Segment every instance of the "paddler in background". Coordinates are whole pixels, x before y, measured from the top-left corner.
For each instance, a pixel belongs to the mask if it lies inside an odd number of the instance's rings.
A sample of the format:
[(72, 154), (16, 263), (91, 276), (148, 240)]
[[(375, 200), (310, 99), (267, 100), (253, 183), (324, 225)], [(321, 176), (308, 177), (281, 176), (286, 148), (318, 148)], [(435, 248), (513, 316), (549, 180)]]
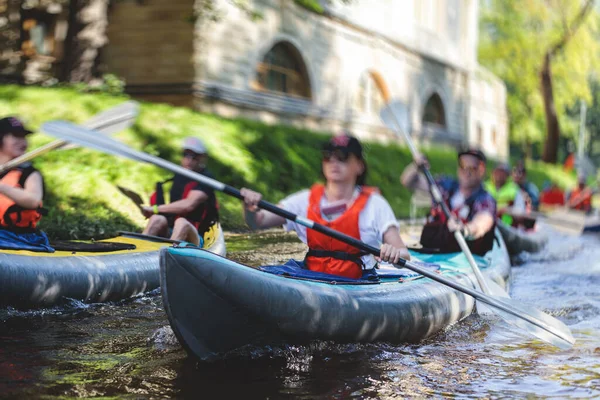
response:
[[(388, 202), (381, 196), (376, 188), (365, 186), (367, 166), (363, 156), (362, 146), (356, 138), (347, 134), (332, 137), (325, 145), (322, 152), (322, 171), (326, 181), (325, 184), (315, 184), (309, 189), (292, 194), (280, 202), (278, 206), (300, 216), (324, 225), (376, 247), (381, 246), (380, 260), (395, 263), (401, 258), (410, 259), (409, 253), (399, 234), (399, 224)], [(264, 210), (258, 210), (257, 205), (262, 197), (260, 193), (244, 188), (240, 190), (244, 197), (246, 222), (251, 229), (263, 229), (283, 225), (287, 231), (296, 231), (300, 240), (308, 245), (309, 250), (305, 258), (305, 265), (309, 270), (356, 279), (373, 274), (377, 263), (373, 256), (362, 254), (360, 250)]]
[(539, 211), (540, 195), (539, 190), (537, 186), (532, 182), (527, 180), (527, 172), (524, 161), (519, 161), (514, 165), (512, 172), (512, 178), (515, 183), (520, 187), (525, 198), (525, 202), (532, 211)]
[(578, 183), (576, 187), (572, 190), (567, 199), (567, 206), (572, 209), (582, 211), (588, 213), (592, 212), (592, 198), (593, 192), (591, 188), (586, 185), (586, 176), (583, 174), (579, 174), (578, 179)]
[[(46, 234), (36, 228), (45, 211), (42, 207), (44, 195), (44, 182), (41, 173), (28, 162), (0, 174), (0, 248), (50, 252), (55, 251), (50, 245)], [(28, 146), (26, 136), (33, 132), (26, 128), (20, 120), (14, 117), (0, 118), (0, 166), (24, 154)]]
[[(218, 225), (219, 219), (217, 200), (213, 189), (182, 175), (177, 175), (165, 182), (157, 182), (157, 189), (150, 199), (151, 206), (142, 206), (141, 211), (149, 220), (143, 234), (165, 237), (169, 237), (173, 240), (185, 241), (200, 246), (216, 240), (215, 235), (223, 235)], [(206, 176), (213, 177), (206, 167), (208, 157), (206, 148), (203, 142), (195, 137), (189, 137), (184, 140), (182, 148), (183, 152), (181, 166)], [(170, 203), (165, 204), (162, 185), (172, 180), (172, 186), (170, 192)]]
[(560, 188), (556, 182), (546, 181), (542, 192), (540, 198), (540, 205), (546, 208), (550, 207), (552, 208), (560, 206), (564, 206), (566, 201), (564, 192)]
[[(520, 215), (512, 215), (513, 219), (512, 226), (522, 227), (526, 229), (531, 229), (535, 226), (536, 218), (531, 216), (531, 211), (539, 211), (540, 197), (539, 190), (535, 184), (527, 179), (527, 172), (524, 161), (518, 161), (512, 169), (512, 179), (518, 186), (524, 202), (524, 214)], [(516, 211), (516, 207), (512, 207), (511, 212)]]
[[(486, 157), (479, 149), (468, 148), (458, 152), (458, 179), (448, 178), (438, 179), (437, 184), (447, 205), (460, 222), (456, 223), (454, 218), (449, 220), (438, 206), (433, 206), (422, 232), (420, 242), (424, 247), (438, 249), (444, 253), (461, 251), (453, 232), (459, 229), (467, 241), (468, 246), (474, 254), (483, 255), (493, 248), (496, 208), (496, 202), (484, 188), (482, 183), (486, 172)], [(420, 163), (427, 163), (426, 159), (422, 158), (411, 164), (404, 170), (401, 179), (402, 184), (408, 188), (415, 190), (429, 191), (427, 179), (418, 171)]]
[(515, 222), (511, 214), (515, 214), (522, 215), (526, 213), (526, 205), (525, 200), (518, 185), (510, 179), (511, 169), (508, 163), (498, 163), (494, 169), (490, 179), (486, 181), (484, 185), (485, 189), (497, 202), (497, 216), (506, 224), (510, 226)]

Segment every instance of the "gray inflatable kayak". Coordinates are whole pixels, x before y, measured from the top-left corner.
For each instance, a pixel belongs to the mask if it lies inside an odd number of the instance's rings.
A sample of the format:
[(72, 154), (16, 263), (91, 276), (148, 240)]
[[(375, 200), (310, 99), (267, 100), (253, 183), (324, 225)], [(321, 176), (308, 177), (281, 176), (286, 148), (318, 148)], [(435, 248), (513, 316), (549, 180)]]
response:
[[(74, 249), (64, 249), (51, 253), (16, 250), (0, 250), (0, 307), (34, 308), (54, 306), (67, 298), (87, 302), (100, 302), (121, 300), (159, 287), (159, 249), (171, 245), (172, 241), (124, 232), (122, 236), (92, 243), (69, 243)], [(208, 250), (225, 255), (225, 246), (221, 228)]]
[[(250, 267), (198, 249), (172, 247), (160, 250), (160, 274), (163, 302), (171, 325), (178, 339), (190, 355), (202, 360), (219, 358), (233, 351), (249, 345), (268, 345), (280, 340), (289, 343), (305, 342), (316, 339), (340, 342), (417, 342), (468, 316), (474, 309), (474, 299), (427, 278), (410, 276), (404, 279), (398, 279), (398, 270), (379, 270), (380, 280), (345, 282), (341, 279), (325, 280), (320, 277), (298, 276), (291, 270), (281, 273), (281, 267)], [(413, 253), (413, 257), (430, 266), (437, 265), (441, 273), (469, 287), (476, 287), (475, 278), (462, 253), (442, 254), (423, 254)], [(510, 272), (509, 256), (501, 236), (496, 232), (495, 248), (483, 257), (475, 257), (483, 272), (502, 286), (506, 285)], [(279, 269), (279, 275), (269, 272), (271, 268)]]
[(511, 256), (517, 255), (523, 252), (532, 253), (536, 253), (542, 250), (545, 246), (549, 238), (543, 232), (526, 232), (507, 225), (498, 219), (497, 222), (497, 227), (501, 234), (505, 242), (508, 251)]

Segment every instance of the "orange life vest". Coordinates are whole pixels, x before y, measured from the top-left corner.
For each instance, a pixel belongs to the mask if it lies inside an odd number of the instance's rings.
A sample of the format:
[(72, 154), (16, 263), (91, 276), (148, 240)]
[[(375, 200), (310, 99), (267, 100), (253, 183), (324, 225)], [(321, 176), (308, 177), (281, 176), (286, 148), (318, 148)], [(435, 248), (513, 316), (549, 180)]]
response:
[[(309, 249), (305, 262), (308, 269), (324, 273), (358, 279), (362, 276), (362, 260), (359, 258), (363, 255), (359, 249), (308, 228), (307, 233), (307, 240)], [(311, 189), (309, 199), (309, 206), (307, 214), (308, 219), (360, 240), (359, 221), (359, 215), (366, 205), (372, 193), (377, 193), (379, 189), (363, 186), (360, 193), (351, 206), (339, 217), (332, 221), (328, 221), (322, 218), (320, 204), (325, 188), (322, 184), (315, 184)]]
[(572, 209), (587, 211), (591, 209), (592, 193), (590, 189), (586, 187), (583, 189), (577, 188), (573, 189), (568, 203), (569, 207), (574, 208)]
[[(20, 229), (35, 230), (36, 227), (42, 216), (42, 201), (36, 209), (26, 209), (16, 204), (13, 200), (6, 196), (0, 194), (0, 227), (8, 229), (12, 229), (16, 228)], [(24, 169), (13, 169), (7, 173), (0, 179), (0, 183), (13, 187), (24, 189), (24, 182), (27, 177), (23, 177)], [(27, 176), (36, 171), (32, 169)]]

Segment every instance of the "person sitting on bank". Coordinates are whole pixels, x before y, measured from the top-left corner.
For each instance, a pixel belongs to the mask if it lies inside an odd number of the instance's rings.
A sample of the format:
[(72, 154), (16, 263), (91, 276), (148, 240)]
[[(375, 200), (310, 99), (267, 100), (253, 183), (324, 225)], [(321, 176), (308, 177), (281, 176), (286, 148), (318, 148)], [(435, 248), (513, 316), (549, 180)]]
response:
[(586, 176), (581, 173), (578, 177), (578, 183), (577, 187), (573, 189), (568, 197), (567, 202), (567, 206), (572, 209), (582, 211), (589, 213), (592, 211), (592, 199), (593, 191), (586, 184)]
[(519, 187), (522, 191), (526, 198), (525, 199), (526, 204), (529, 204), (532, 211), (539, 211), (540, 195), (539, 190), (535, 184), (527, 180), (527, 173), (524, 162), (520, 161), (515, 166), (512, 171), (512, 176), (513, 180)]
[[(433, 206), (422, 232), (420, 242), (424, 247), (438, 249), (444, 253), (462, 251), (454, 236), (455, 230), (460, 230), (463, 234), (471, 251), (478, 255), (483, 255), (493, 248), (496, 208), (496, 202), (484, 188), (482, 183), (486, 170), (486, 157), (479, 149), (468, 148), (458, 152), (458, 179), (448, 178), (438, 179), (437, 184), (442, 194), (444, 200), (455, 217), (448, 220), (439, 206)], [(423, 157), (405, 168), (401, 177), (401, 183), (409, 189), (429, 191), (427, 179), (420, 173), (418, 165), (428, 164)]]
[[(142, 214), (150, 220), (142, 234), (166, 237), (170, 237), (171, 240), (184, 241), (199, 246), (205, 243), (208, 235), (217, 227), (219, 221), (218, 206), (215, 194), (213, 189), (182, 175), (177, 174), (167, 181), (172, 181), (172, 186), (170, 192), (170, 203), (164, 205), (164, 196), (162, 192), (162, 186), (165, 182), (157, 183), (157, 189), (150, 200), (151, 206), (142, 206)], [(208, 157), (206, 147), (200, 139), (193, 137), (187, 137), (183, 143), (183, 157), (180, 165), (189, 170), (199, 173), (208, 177), (212, 177), (211, 173), (207, 170), (206, 165)]]
[(506, 225), (513, 225), (514, 220), (511, 213), (522, 215), (526, 213), (526, 205), (525, 200), (518, 185), (510, 179), (511, 169), (507, 163), (498, 163), (493, 171), (491, 178), (484, 183), (485, 190), (490, 193), (497, 203), (497, 215)]
[[(31, 163), (25, 163), (0, 174), (0, 248), (51, 252), (55, 251), (50, 245), (46, 234), (38, 230), (37, 226), (46, 210), (42, 208), (44, 195), (44, 182), (41, 173), (33, 167)], [(33, 132), (26, 128), (20, 120), (14, 117), (0, 118), (0, 166), (24, 154), (28, 146), (26, 136)]]
[[(333, 137), (322, 149), (322, 171), (326, 184), (315, 184), (308, 190), (303, 190), (289, 196), (279, 203), (279, 207), (298, 215), (324, 225), (376, 247), (381, 244), (380, 260), (393, 263), (398, 262), (399, 258), (410, 259), (410, 255), (399, 234), (399, 224), (389, 204), (378, 192), (376, 188), (365, 186), (367, 167), (360, 142), (353, 136), (346, 134)], [(295, 231), (301, 241), (308, 245), (309, 250), (305, 258), (305, 266), (309, 270), (356, 279), (373, 274), (377, 264), (374, 256), (362, 254), (359, 249), (305, 227), (264, 210), (260, 210), (256, 207), (262, 197), (260, 193), (244, 188), (240, 191), (244, 197), (246, 222), (251, 229), (262, 229), (283, 225), (287, 231)]]

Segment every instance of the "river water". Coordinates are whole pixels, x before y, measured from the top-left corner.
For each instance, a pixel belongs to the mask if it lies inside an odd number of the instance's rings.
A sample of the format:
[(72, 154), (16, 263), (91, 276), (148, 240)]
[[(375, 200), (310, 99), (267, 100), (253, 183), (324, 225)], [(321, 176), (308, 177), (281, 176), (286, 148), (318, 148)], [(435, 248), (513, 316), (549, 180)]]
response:
[[(206, 364), (189, 359), (170, 331), (159, 293), (155, 292), (119, 303), (86, 305), (75, 301), (50, 309), (23, 312), (11, 309), (0, 309), (0, 398), (30, 399), (37, 398), (52, 399), (77, 397), (136, 398), (358, 398), (453, 397), (464, 398), (600, 398), (600, 237), (572, 238), (552, 233), (546, 251), (535, 255), (522, 255), (513, 269), (511, 297), (531, 304), (566, 322), (578, 342), (573, 349), (564, 351), (512, 332), (503, 322), (474, 315), (421, 344), (394, 346), (386, 344), (359, 345), (316, 342), (309, 345), (253, 349), (234, 358)], [(230, 235), (227, 244), (233, 258), (250, 264), (271, 263), (302, 255), (303, 249), (290, 234)]]

